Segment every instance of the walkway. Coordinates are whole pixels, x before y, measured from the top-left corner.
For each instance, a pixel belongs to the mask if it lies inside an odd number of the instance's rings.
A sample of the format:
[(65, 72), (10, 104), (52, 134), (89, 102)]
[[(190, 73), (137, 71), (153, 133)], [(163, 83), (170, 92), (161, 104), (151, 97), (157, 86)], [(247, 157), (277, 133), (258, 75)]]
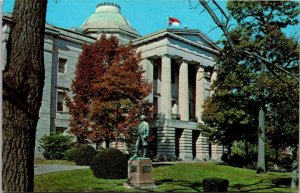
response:
[[(72, 165), (54, 164), (43, 164), (39, 165), (35, 165), (34, 171), (35, 175), (38, 175), (47, 173), (64, 171), (80, 169), (86, 169), (90, 167), (88, 166), (82, 166)], [(200, 162), (198, 161), (180, 161), (176, 162), (153, 162), (153, 167), (156, 167), (165, 165), (169, 165), (177, 163), (185, 163)]]
[(34, 171), (35, 175), (45, 174), (46, 173), (55, 172), (71, 170), (82, 169), (86, 169), (90, 167), (88, 166), (80, 166), (70, 165), (54, 164), (44, 164), (40, 165), (35, 165), (34, 167)]

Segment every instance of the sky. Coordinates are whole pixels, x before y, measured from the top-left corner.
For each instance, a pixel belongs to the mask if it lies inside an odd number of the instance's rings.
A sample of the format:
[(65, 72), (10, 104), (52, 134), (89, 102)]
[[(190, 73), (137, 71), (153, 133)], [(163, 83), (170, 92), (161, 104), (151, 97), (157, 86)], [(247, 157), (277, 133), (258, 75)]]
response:
[[(121, 13), (141, 35), (149, 34), (167, 28), (168, 17), (174, 17), (181, 21), (179, 28), (184, 28), (186, 25), (188, 29), (197, 29), (207, 35), (211, 40), (216, 41), (222, 37), (222, 32), (216, 25), (206, 11), (204, 11), (201, 5), (197, 6), (200, 2), (197, 0), (48, 0), (47, 13), (47, 23), (53, 25), (67, 29), (70, 29), (74, 27), (80, 27), (88, 17), (94, 13), (96, 9), (96, 5), (103, 2), (110, 2), (115, 3), (121, 6)], [(3, 13), (8, 12), (12, 13), (14, 0), (5, 0), (2, 9)], [(300, 37), (299, 29), (299, 25), (285, 29), (284, 32), (289, 36), (293, 36), (297, 31), (297, 37)], [(218, 0), (219, 5), (226, 11), (226, 5), (227, 1), (223, 0)]]
[[(216, 26), (210, 17), (206, 12), (200, 13), (203, 9), (199, 5), (195, 10), (195, 6), (199, 3), (198, 0), (123, 0), (48, 0), (47, 13), (47, 23), (63, 28), (70, 29), (73, 27), (80, 27), (87, 18), (95, 12), (96, 6), (98, 3), (105, 2), (111, 2), (116, 3), (121, 6), (121, 14), (126, 17), (134, 28), (142, 35), (144, 35), (164, 29), (167, 27), (168, 17), (174, 17), (181, 21), (179, 28), (183, 28), (186, 26), (190, 29), (197, 29), (201, 31), (214, 41), (217, 41), (222, 35), (221, 30), (217, 29), (211, 30)], [(2, 9), (3, 13), (8, 12), (12, 13), (14, 0), (5, 0)], [(222, 7), (226, 8), (226, 1), (219, 1)]]

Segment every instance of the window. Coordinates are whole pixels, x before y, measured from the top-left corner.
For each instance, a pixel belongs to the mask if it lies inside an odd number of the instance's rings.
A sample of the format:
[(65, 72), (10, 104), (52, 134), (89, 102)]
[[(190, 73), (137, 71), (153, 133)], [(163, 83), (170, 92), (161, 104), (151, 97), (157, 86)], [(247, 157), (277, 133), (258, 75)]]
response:
[(174, 65), (173, 65), (171, 69), (171, 83), (174, 84), (175, 84), (175, 78), (177, 74), (176, 75), (175, 67), (178, 67)]
[(56, 127), (56, 134), (63, 134), (63, 132), (68, 128), (64, 127)]
[(207, 75), (205, 77), (205, 81), (207, 84), (211, 84), (211, 76)]
[(159, 70), (157, 65), (154, 65), (154, 70), (153, 68), (154, 72), (154, 78), (153, 76), (154, 80), (157, 80), (159, 77)]
[(59, 67), (58, 71), (61, 73), (65, 73), (66, 69), (67, 59), (61, 58), (59, 58), (58, 64), (59, 62)]
[(64, 110), (63, 105), (64, 107), (64, 93), (60, 91), (58, 91), (57, 100), (57, 111), (58, 111), (62, 112)]

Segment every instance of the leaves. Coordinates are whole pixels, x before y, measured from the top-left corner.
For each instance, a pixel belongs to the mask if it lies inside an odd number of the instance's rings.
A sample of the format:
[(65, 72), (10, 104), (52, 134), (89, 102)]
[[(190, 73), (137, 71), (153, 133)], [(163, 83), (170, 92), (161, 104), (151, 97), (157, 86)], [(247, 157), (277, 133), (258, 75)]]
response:
[[(248, 141), (254, 136), (258, 121), (257, 121), (259, 106), (265, 105), (267, 113), (267, 127), (268, 137), (273, 145), (279, 145), (282, 147), (293, 146), (297, 144), (295, 134), (298, 130), (298, 109), (299, 103), (297, 99), (299, 90), (298, 83), (294, 77), (298, 77), (298, 57), (299, 43), (294, 39), (286, 36), (281, 30), (289, 25), (294, 25), (298, 23), (297, 13), (299, 12), (299, 6), (297, 2), (289, 1), (280, 1), (276, 2), (262, 1), (255, 2), (251, 1), (232, 1), (228, 2), (227, 8), (238, 24), (236, 28), (229, 32), (230, 41), (226, 39), (222, 42), (224, 46), (220, 54), (217, 59), (216, 70), (218, 75), (217, 80), (212, 84), (215, 91), (213, 97), (205, 102), (204, 108), (203, 119), (207, 125), (202, 127), (211, 140), (229, 144), (235, 140), (239, 140), (244, 135)], [(278, 137), (293, 139), (281, 143), (277, 143)], [(232, 42), (234, 46), (234, 51), (232, 48)]]
[(292, 1), (262, 1), (258, 2), (254, 1), (244, 1), (230, 0), (227, 5), (227, 9), (228, 9), (230, 13), (243, 28), (250, 29), (254, 32), (259, 33), (266, 33), (273, 30), (271, 26), (278, 28), (285, 28), (289, 25), (295, 25), (299, 23), (299, 18), (297, 18), (299, 11), (299, 6), (298, 2)]
[(151, 86), (143, 76), (143, 71), (139, 64), (140, 60), (140, 56), (131, 45), (119, 46), (118, 41), (114, 36), (107, 38), (103, 35), (100, 40), (90, 45), (84, 45), (82, 53), (76, 67), (76, 76), (72, 84), (73, 99), (66, 97), (67, 105), (70, 110), (71, 119), (70, 121), (71, 131), (77, 136), (81, 136), (89, 139), (94, 142), (99, 143), (107, 139), (116, 139), (120, 136), (123, 138), (130, 139), (132, 130), (137, 124), (139, 115), (144, 114), (151, 116), (151, 105), (144, 99), (151, 93)]

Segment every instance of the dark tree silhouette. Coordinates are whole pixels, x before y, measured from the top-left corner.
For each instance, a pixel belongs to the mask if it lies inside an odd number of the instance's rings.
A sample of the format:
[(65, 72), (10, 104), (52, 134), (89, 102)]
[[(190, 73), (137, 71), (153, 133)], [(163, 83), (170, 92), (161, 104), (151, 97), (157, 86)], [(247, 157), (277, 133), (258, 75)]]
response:
[(47, 0), (16, 0), (14, 6), (12, 17), (12, 25), (11, 32), (7, 47), (8, 55), (8, 61), (3, 73), (3, 127), (2, 182), (4, 192), (23, 192), (28, 191), (32, 192), (34, 187), (34, 153), (36, 128), (39, 116), (39, 111), (41, 104), (44, 81), (44, 68), (43, 49), (45, 29), (45, 21)]

